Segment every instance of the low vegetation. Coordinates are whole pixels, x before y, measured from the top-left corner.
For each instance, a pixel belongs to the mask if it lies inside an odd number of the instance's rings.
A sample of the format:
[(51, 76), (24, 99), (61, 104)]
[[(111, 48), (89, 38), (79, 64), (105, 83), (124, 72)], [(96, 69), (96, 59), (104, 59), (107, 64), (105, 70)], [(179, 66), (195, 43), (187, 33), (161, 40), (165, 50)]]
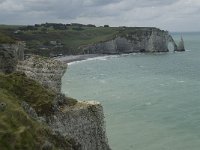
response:
[(24, 110), (21, 106), (21, 102), (24, 101), (26, 102), (36, 110), (38, 114), (42, 114), (49, 113), (53, 100), (55, 97), (55, 93), (44, 88), (39, 84), (34, 81), (27, 78), (24, 74), (20, 73), (13, 73), (15, 74), (6, 75), (0, 74), (0, 150), (30, 150), (41, 149), (49, 145), (54, 145), (54, 150), (61, 149), (67, 149), (73, 147), (73, 140), (66, 138), (62, 138), (56, 135), (44, 124), (42, 124), (31, 118)]
[(38, 55), (49, 56), (58, 56), (59, 54), (63, 55), (74, 54), (82, 54), (84, 53), (82, 49), (84, 46), (106, 41), (113, 39), (118, 36), (127, 36), (131, 33), (135, 33), (140, 34), (144, 30), (148, 30), (146, 29), (152, 30), (152, 28), (140, 27), (110, 27), (109, 25), (105, 25), (101, 27), (97, 27), (91, 24), (87, 25), (80, 24), (76, 23), (68, 24), (44, 23), (46, 24), (38, 24), (31, 26), (0, 26), (0, 33), (4, 34), (11, 38), (16, 40), (25, 41), (27, 46), (26, 53), (33, 53)]

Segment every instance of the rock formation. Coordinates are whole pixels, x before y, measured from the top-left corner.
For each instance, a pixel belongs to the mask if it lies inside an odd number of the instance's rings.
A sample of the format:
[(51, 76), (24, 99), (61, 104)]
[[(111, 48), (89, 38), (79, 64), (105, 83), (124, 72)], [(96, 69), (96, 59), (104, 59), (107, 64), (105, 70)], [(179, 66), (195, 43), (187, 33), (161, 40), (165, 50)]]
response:
[(23, 42), (19, 42), (15, 44), (0, 44), (0, 72), (7, 73), (11, 73), (11, 72), (15, 71), (18, 59), (19, 60), (23, 60), (24, 58), (24, 44)]
[[(11, 99), (0, 102), (0, 111), (4, 112), (7, 106), (8, 100), (12, 101), (18, 106), (18, 100), (13, 101), (13, 99), (17, 97), (21, 101), (20, 110), (20, 116), (24, 115), (24, 118), (28, 121), (32, 122), (31, 117), (35, 121), (46, 123), (52, 131), (51, 136), (45, 136), (42, 147), (44, 149), (53, 149), (53, 146), (57, 143), (62, 143), (58, 146), (62, 150), (68, 149), (73, 150), (110, 150), (106, 134), (103, 110), (102, 106), (97, 102), (80, 102), (66, 97), (60, 93), (61, 89), (61, 79), (66, 70), (67, 65), (61, 62), (54, 60), (37, 56), (33, 56), (23, 62), (24, 55), (23, 50), (23, 45), (17, 44), (12, 45), (2, 44), (0, 48), (0, 72), (7, 73), (11, 73), (16, 70), (25, 73), (8, 76), (3, 75), (0, 77), (1, 81), (0, 88), (4, 89), (0, 92), (4, 97), (9, 97), (16, 96)], [(168, 32), (153, 28), (149, 28), (144, 30), (136, 30), (134, 32), (123, 35), (117, 36), (112, 40), (84, 47), (84, 53), (100, 53), (113, 54), (139, 52), (168, 52), (168, 43), (172, 42), (174, 46), (174, 50), (183, 51), (184, 47), (183, 39), (177, 48), (177, 46), (173, 39), (168, 33)], [(8, 96), (1, 92), (6, 90), (6, 91), (13, 93)], [(65, 141), (65, 136), (69, 137), (70, 141)], [(13, 108), (12, 114), (19, 109)], [(26, 130), (27, 134), (31, 132), (30, 130)], [(15, 119), (19, 124), (20, 120)], [(14, 106), (13, 104), (9, 104), (9, 106)]]
[[(45, 88), (37, 82), (26, 77), (27, 76), (23, 73), (16, 72), (11, 74), (6, 74), (0, 73), (0, 131), (0, 150), (17, 150), (15, 149), (23, 150), (49, 150), (53, 149), (58, 150), (80, 150), (76, 141), (68, 136), (65, 136), (60, 133), (53, 130), (45, 123), (45, 119), (39, 119), (41, 118), (45, 118), (40, 116), (48, 116), (54, 113), (54, 111), (51, 111), (54, 104), (54, 99), (57, 100), (55, 93), (50, 90)], [(71, 105), (75, 105), (76, 101), (71, 101)], [(69, 102), (67, 98), (68, 104)]]
[(103, 110), (102, 106), (97, 102), (78, 102), (77, 104), (72, 107), (65, 107), (60, 111), (49, 117), (48, 118), (48, 125), (53, 129), (65, 135), (69, 136), (79, 143), (80, 143), (80, 149), (83, 150), (110, 150), (107, 139), (106, 135), (104, 119)]
[(17, 66), (17, 71), (19, 71), (23, 72), (30, 78), (35, 80), (39, 82), (44, 86), (53, 90), (57, 92), (60, 92), (61, 90), (61, 80), (67, 68), (67, 64), (55, 60), (37, 56), (33, 56), (28, 59), (24, 61), (20, 61)]
[(0, 47), (0, 72), (6, 73), (10, 73), (14, 71), (16, 67), (17, 63), (17, 60), (13, 51), (12, 50), (8, 50), (3, 47)]
[(183, 38), (181, 35), (181, 40), (178, 45), (177, 51), (185, 51), (184, 43)]
[(115, 54), (127, 53), (140, 52), (168, 52), (168, 45), (171, 41), (174, 47), (174, 51), (178, 51), (177, 46), (171, 35), (166, 31), (161, 30), (156, 28), (142, 28), (138, 29), (133, 32), (127, 32), (127, 34), (125, 34), (119, 35), (112, 39), (107, 41), (83, 47), (83, 52), (86, 53)]
[[(17, 67), (17, 71), (23, 72), (30, 78), (39, 82), (45, 87), (49, 88), (54, 91), (55, 91), (57, 95), (54, 100), (52, 107), (52, 111), (49, 115), (41, 116), (43, 121), (45, 121), (53, 131), (58, 132), (62, 135), (67, 136), (73, 139), (78, 143), (77, 148), (79, 150), (110, 150), (108, 143), (106, 135), (104, 120), (103, 108), (99, 103), (95, 102), (76, 102), (76, 104), (71, 105), (70, 99), (65, 97), (64, 95), (60, 94), (61, 84), (61, 79), (66, 70), (67, 65), (58, 61), (51, 59), (43, 58), (38, 56), (34, 56), (24, 61), (19, 63)], [(29, 115), (33, 118), (37, 117), (33, 110), (25, 103), (23, 103), (23, 107)]]

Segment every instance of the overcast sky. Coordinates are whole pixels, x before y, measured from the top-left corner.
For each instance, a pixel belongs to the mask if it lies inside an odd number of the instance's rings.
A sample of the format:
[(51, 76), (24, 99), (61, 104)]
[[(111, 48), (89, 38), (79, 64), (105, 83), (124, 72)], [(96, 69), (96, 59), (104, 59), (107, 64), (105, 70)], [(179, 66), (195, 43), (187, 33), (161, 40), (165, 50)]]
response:
[(163, 29), (171, 31), (200, 31), (200, 0), (0, 0), (0, 24), (32, 24), (49, 22), (66, 23), (77, 22), (87, 24), (92, 24), (101, 25), (108, 24), (112, 26), (154, 26)]

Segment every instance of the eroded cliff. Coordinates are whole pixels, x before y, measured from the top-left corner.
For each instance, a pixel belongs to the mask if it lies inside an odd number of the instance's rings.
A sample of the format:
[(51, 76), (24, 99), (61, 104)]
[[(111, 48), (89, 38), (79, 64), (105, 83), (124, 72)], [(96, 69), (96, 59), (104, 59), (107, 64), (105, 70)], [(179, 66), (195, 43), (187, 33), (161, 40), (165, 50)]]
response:
[[(78, 143), (74, 140), (68, 136), (64, 136), (58, 132), (56, 132), (49, 127), (43, 120), (41, 116), (45, 116), (49, 114), (54, 112), (53, 106), (55, 105), (54, 102), (57, 96), (52, 90), (46, 89), (37, 82), (26, 77), (26, 75), (22, 73), (13, 73), (8, 75), (0, 74), (0, 149), (3, 150), (34, 150), (38, 149), (43, 150), (78, 150)], [(73, 104), (77, 103), (75, 101)], [(68, 99), (65, 100), (68, 101)]]
[(14, 44), (0, 44), (0, 72), (5, 73), (10, 73), (14, 71), (15, 71), (18, 59), (19, 60), (23, 60), (24, 56), (24, 46), (23, 42), (18, 42)]
[(155, 28), (138, 28), (137, 30), (133, 30), (129, 31), (125, 29), (114, 38), (111, 40), (106, 41), (86, 46), (83, 49), (84, 53), (88, 53), (113, 54), (130, 53), (139, 52), (169, 52), (168, 45), (171, 41), (174, 47), (174, 51), (179, 51), (179, 49), (177, 49), (177, 46), (171, 35), (166, 31)]
[(19, 71), (23, 72), (30, 78), (35, 80), (39, 82), (44, 86), (53, 90), (57, 92), (60, 92), (61, 90), (61, 81), (62, 77), (66, 71), (67, 67), (67, 64), (51, 59), (50, 59), (43, 57), (37, 56), (33, 56), (28, 59), (24, 61), (20, 61), (17, 66), (17, 71)]
[(67, 65), (61, 62), (51, 59), (43, 58), (38, 56), (34, 56), (24, 61), (19, 63), (17, 67), (17, 71), (23, 72), (30, 78), (39, 82), (45, 87), (50, 89), (54, 91), (57, 96), (53, 101), (53, 104), (51, 108), (51, 113), (48, 113), (48, 115), (42, 115), (43, 119), (53, 131), (60, 133), (61, 135), (70, 137), (78, 143), (77, 148), (81, 150), (110, 150), (106, 136), (105, 127), (103, 109), (100, 103), (94, 102), (83, 102), (79, 101), (74, 103), (73, 99), (66, 98), (63, 94), (60, 94), (61, 84), (61, 79), (66, 70)]
[(81, 150), (109, 150), (108, 139), (107, 141), (105, 126), (104, 120), (103, 109), (100, 103), (90, 101), (92, 102), (77, 102), (76, 105), (75, 105), (71, 107), (67, 107), (67, 106), (63, 108), (58, 112), (48, 117), (48, 123), (51, 128), (65, 135), (67, 135), (71, 137), (80, 144)]

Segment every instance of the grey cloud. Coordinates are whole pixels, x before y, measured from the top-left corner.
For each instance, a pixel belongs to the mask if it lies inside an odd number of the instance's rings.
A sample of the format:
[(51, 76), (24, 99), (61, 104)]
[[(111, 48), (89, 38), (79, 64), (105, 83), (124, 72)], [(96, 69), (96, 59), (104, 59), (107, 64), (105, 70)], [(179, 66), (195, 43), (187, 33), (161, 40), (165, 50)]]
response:
[[(31, 24), (45, 22), (64, 22), (62, 23), (70, 22), (91, 23), (99, 25), (105, 24), (109, 24), (117, 26), (121, 25), (134, 26), (155, 26), (172, 30), (189, 30), (191, 25), (195, 30), (199, 30), (196, 21), (200, 19), (200, 0), (0, 0), (0, 8), (1, 12), (0, 17), (0, 23), (5, 24)], [(180, 26), (181, 22), (182, 24), (181, 29)]]
[(0, 0), (0, 4), (6, 1), (7, 0)]

